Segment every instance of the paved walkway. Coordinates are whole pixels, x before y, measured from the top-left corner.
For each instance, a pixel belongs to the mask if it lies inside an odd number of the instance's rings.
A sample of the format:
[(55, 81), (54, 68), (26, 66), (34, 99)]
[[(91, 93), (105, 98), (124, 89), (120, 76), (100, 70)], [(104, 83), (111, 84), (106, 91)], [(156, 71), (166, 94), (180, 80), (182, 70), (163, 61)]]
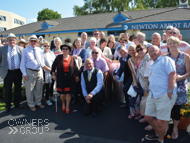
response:
[[(119, 108), (120, 103), (115, 101), (107, 101), (107, 106), (102, 108), (98, 116), (91, 118), (82, 114), (82, 105), (78, 104), (71, 106), (71, 113), (67, 114), (61, 110), (61, 102), (59, 99), (58, 104), (58, 113), (55, 113), (55, 108), (54, 104), (51, 106), (47, 106), (43, 101), (45, 108), (43, 109), (37, 108), (36, 112), (31, 112), (26, 103), (24, 103), (24, 109), (13, 108), (8, 114), (4, 113), (0, 113), (0, 138), (2, 143), (21, 142), (45, 142), (49, 143), (53, 142), (76, 143), (141, 143), (152, 143), (144, 139), (144, 136), (149, 133), (153, 133), (153, 131), (145, 131), (144, 128), (148, 123), (140, 123), (134, 119), (127, 119), (129, 112), (127, 108)], [(177, 143), (181, 142), (185, 143), (189, 143), (190, 137), (187, 131), (183, 130), (179, 130), (179, 139), (175, 140), (169, 139), (166, 138), (166, 143)], [(168, 134), (171, 134), (172, 124), (169, 129)], [(189, 134), (190, 132), (190, 125), (189, 127)]]

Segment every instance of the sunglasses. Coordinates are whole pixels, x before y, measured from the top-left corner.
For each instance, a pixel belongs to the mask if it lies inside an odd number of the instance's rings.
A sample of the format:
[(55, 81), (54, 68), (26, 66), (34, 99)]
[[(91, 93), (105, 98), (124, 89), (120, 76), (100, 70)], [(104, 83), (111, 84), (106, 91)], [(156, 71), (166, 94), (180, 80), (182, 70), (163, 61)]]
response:
[(98, 35), (100, 33), (94, 33), (94, 35)]
[(35, 42), (36, 43), (38, 41), (34, 40), (29, 41), (31, 42)]
[(92, 54), (98, 54), (98, 52), (92, 52)]
[(64, 48), (61, 50), (70, 50), (68, 48)]
[(24, 42), (20, 42), (20, 44), (26, 44)]
[(47, 45), (46, 45), (43, 47), (51, 47)]
[(145, 49), (141, 47), (137, 49), (137, 52), (143, 51)]
[(170, 34), (176, 34), (176, 32), (170, 32)]

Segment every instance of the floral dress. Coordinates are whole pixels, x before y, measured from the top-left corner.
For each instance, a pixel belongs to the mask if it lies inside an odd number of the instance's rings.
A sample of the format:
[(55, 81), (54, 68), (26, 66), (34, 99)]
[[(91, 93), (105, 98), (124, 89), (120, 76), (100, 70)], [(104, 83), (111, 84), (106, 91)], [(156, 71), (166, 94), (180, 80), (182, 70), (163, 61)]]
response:
[(148, 90), (146, 84), (146, 79), (147, 78), (144, 78), (149, 76), (149, 72), (150, 68), (153, 63), (153, 61), (150, 57), (148, 53), (147, 53), (141, 61), (137, 71), (137, 77), (138, 81), (143, 89), (144, 91), (144, 93)]
[[(146, 77), (150, 76), (149, 75), (149, 72), (150, 68), (153, 63), (153, 61), (150, 57), (148, 53), (147, 53), (141, 61), (137, 71), (137, 80), (140, 84), (144, 91), (144, 93), (148, 91), (146, 84), (147, 84), (146, 81)], [(140, 111), (141, 115), (144, 115), (145, 114), (146, 102), (148, 96), (142, 96), (140, 106)]]
[[(186, 104), (188, 101), (188, 96), (187, 83), (187, 79), (183, 79), (185, 80), (182, 80), (178, 82), (177, 83), (177, 99), (175, 103), (175, 105), (179, 105)], [(179, 57), (173, 58), (171, 57), (169, 52), (167, 55), (168, 56), (174, 60), (176, 65), (176, 73), (180, 75), (182, 75), (186, 74), (186, 70), (184, 60), (184, 53), (182, 52), (180, 52), (178, 56)]]

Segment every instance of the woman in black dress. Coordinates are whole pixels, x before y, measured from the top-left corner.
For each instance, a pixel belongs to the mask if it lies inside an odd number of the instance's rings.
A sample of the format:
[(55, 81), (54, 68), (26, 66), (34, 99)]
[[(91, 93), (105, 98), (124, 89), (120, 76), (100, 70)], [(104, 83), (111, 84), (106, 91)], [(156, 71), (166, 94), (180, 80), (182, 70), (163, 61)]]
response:
[(70, 51), (71, 53), (71, 49), (70, 45), (66, 44), (65, 44), (60, 47), (63, 53), (63, 54), (57, 56), (53, 63), (52, 68), (52, 78), (57, 81), (57, 92), (61, 94), (62, 106), (62, 110), (65, 111), (66, 111), (67, 115), (70, 111), (70, 107), (69, 106), (71, 99), (71, 93), (74, 94), (75, 94), (76, 88), (76, 82), (78, 82), (79, 81), (78, 70), (76, 67), (76, 65), (75, 61), (72, 56), (69, 55)]

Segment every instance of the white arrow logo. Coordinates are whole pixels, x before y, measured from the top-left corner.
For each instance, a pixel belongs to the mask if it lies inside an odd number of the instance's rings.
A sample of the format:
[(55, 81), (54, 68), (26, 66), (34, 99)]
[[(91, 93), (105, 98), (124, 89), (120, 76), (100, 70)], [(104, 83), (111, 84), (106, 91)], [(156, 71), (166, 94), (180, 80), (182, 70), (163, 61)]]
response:
[[(8, 127), (12, 130), (7, 134), (12, 134), (13, 133), (14, 134), (19, 130), (15, 127)], [(15, 133), (14, 131), (15, 128)]]

